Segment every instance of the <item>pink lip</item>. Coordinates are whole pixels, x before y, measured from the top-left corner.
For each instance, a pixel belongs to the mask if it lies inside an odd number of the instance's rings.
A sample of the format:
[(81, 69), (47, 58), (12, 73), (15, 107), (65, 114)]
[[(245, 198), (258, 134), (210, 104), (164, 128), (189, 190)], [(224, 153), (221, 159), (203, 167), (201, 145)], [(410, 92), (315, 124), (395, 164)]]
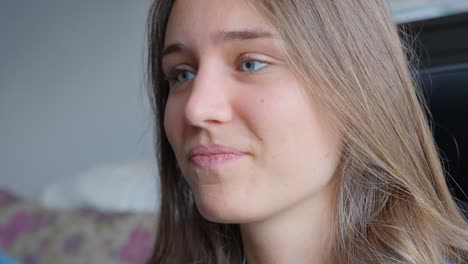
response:
[(210, 146), (198, 146), (191, 150), (189, 154), (189, 159), (195, 166), (206, 169), (213, 168), (238, 159), (247, 154), (244, 152), (242, 152), (236, 149), (226, 147), (217, 145), (212, 145)]

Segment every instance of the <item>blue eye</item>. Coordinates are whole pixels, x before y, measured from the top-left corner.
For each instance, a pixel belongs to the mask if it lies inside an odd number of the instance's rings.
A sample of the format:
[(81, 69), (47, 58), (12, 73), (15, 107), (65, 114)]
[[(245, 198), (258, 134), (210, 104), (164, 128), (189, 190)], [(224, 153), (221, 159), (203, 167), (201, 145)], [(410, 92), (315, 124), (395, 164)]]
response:
[(253, 72), (261, 69), (268, 65), (267, 64), (259, 61), (251, 60), (244, 60), (246, 61), (242, 61), (240, 66), (240, 70), (244, 72)]
[(191, 72), (187, 71), (181, 71), (177, 73), (176, 78), (177, 82), (182, 83), (187, 82), (185, 81), (193, 80), (195, 78), (195, 74)]

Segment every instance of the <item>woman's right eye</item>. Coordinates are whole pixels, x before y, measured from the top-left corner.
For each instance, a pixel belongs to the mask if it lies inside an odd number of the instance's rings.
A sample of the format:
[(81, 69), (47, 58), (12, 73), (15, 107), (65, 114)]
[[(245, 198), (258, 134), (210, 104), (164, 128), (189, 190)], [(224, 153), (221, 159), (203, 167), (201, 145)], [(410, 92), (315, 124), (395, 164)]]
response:
[(177, 80), (179, 83), (183, 83), (187, 81), (192, 80), (195, 78), (195, 74), (191, 72), (187, 71), (179, 71), (176, 76)]
[(175, 70), (166, 77), (166, 81), (167, 79), (169, 81), (171, 85), (180, 85), (195, 78), (195, 74), (194, 73), (187, 70)]

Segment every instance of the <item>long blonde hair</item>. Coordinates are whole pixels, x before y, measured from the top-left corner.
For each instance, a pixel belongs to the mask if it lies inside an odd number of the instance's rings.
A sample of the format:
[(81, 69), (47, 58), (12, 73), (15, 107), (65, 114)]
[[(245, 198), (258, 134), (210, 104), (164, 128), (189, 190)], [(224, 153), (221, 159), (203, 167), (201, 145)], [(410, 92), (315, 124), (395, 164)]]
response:
[[(343, 154), (341, 159), (339, 190), (335, 198), (333, 242), (329, 263), (389, 263), (440, 264), (450, 260), (460, 264), (468, 261), (468, 225), (448, 189), (441, 164), (424, 109), (425, 104), (417, 89), (406, 54), (410, 51), (404, 41), (400, 39), (385, 0), (294, 0), (287, 1), (257, 0), (251, 2), (278, 30), (285, 44), (284, 52), (290, 66), (321, 108), (328, 112), (342, 133)], [(238, 224), (213, 223), (203, 218), (196, 209), (190, 189), (179, 170), (175, 156), (168, 142), (162, 123), (169, 86), (162, 76), (161, 57), (166, 25), (173, 1), (155, 0), (148, 19), (149, 41), (148, 75), (151, 86), (150, 93), (156, 120), (155, 133), (161, 184), (161, 208), (155, 247), (150, 263), (240, 263), (244, 253)]]

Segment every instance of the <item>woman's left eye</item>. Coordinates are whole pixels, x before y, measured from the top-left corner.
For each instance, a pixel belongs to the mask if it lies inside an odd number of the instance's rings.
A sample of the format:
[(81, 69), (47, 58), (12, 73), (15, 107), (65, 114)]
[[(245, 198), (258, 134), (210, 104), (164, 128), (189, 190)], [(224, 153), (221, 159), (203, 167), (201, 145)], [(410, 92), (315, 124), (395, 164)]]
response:
[(267, 63), (262, 62), (254, 60), (244, 60), (246, 61), (242, 61), (240, 65), (240, 69), (241, 71), (249, 73), (250, 72), (254, 72), (259, 70), (267, 66)]

